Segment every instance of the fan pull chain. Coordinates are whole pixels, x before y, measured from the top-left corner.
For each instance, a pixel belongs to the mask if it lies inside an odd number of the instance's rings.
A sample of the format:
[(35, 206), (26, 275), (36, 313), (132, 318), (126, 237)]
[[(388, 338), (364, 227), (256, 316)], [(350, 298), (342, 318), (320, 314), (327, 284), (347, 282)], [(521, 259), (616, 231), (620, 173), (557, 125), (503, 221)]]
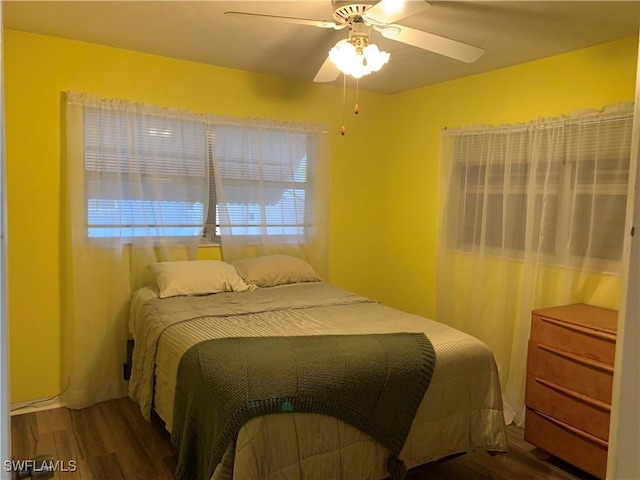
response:
[(343, 73), (343, 97), (342, 114), (342, 118), (341, 135), (344, 136), (346, 132), (345, 123), (345, 116), (346, 94), (346, 74)]
[(356, 101), (354, 109), (354, 114), (358, 115), (359, 113), (359, 106), (358, 102), (359, 96), (359, 79), (357, 79), (356, 82)]

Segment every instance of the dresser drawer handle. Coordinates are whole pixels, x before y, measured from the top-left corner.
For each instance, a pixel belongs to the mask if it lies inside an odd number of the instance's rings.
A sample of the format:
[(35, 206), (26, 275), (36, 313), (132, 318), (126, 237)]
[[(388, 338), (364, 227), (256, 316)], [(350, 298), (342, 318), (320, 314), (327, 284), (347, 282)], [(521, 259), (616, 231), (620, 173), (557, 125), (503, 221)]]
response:
[(608, 442), (576, 428), (570, 425), (564, 423), (554, 418), (540, 412), (539, 413), (536, 409), (535, 413), (540, 416), (552, 423), (581, 437), (588, 441), (592, 442), (605, 449), (608, 449)]
[(541, 344), (536, 344), (537, 347), (543, 350), (545, 350), (557, 355), (567, 358), (581, 364), (585, 365), (613, 374), (614, 368), (610, 365), (606, 364), (593, 360), (587, 358), (582, 356), (570, 353), (547, 345)]
[(603, 331), (600, 331), (588, 328), (578, 325), (570, 323), (544, 317), (539, 317), (542, 321), (565, 328), (580, 332), (585, 334), (606, 340), (616, 343), (616, 334), (611, 333)]
[(566, 395), (590, 405), (593, 407), (603, 410), (610, 413), (611, 409), (611, 405), (605, 402), (592, 398), (580, 393), (571, 390), (538, 377), (534, 377), (535, 381), (549, 388), (560, 392)]

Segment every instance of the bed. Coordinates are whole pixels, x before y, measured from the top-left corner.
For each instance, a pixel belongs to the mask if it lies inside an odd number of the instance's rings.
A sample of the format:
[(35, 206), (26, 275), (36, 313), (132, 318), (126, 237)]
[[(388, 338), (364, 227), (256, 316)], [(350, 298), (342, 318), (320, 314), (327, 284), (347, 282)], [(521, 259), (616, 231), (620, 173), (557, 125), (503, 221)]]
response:
[[(479, 340), (440, 323), (394, 309), (323, 282), (305, 282), (208, 295), (160, 298), (158, 288), (148, 287), (138, 290), (132, 298), (130, 330), (135, 342), (129, 394), (140, 406), (143, 416), (149, 420), (153, 409), (163, 421), (168, 431), (172, 431), (176, 378), (181, 358), (193, 345), (211, 338), (242, 337), (332, 335), (408, 332), (424, 333), (433, 345), (437, 359), (429, 387), (417, 410), (400, 456), (408, 469), (449, 456), (475, 450), (506, 452), (507, 444), (498, 376), (492, 352)], [(383, 479), (389, 476), (386, 463), (389, 453), (388, 449), (348, 423), (325, 415), (296, 412), (261, 416), (247, 422), (227, 449), (212, 475), (212, 480), (270, 478)]]

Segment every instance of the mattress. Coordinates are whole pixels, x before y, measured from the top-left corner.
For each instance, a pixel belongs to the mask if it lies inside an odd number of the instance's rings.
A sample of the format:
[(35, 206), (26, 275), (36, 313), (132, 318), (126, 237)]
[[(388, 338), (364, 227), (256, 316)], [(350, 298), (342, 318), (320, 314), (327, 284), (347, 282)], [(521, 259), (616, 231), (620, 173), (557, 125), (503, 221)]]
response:
[[(443, 324), (397, 310), (322, 282), (264, 288), (249, 292), (224, 293), (202, 297), (177, 297), (160, 300), (156, 290), (149, 288), (138, 290), (132, 298), (130, 332), (135, 341), (132, 375), (128, 393), (140, 405), (143, 415), (149, 419), (152, 407), (164, 421), (168, 431), (172, 430), (173, 400), (179, 360), (188, 348), (205, 339), (239, 336), (274, 336), (422, 332), (431, 340), (436, 353), (436, 364), (431, 383), (418, 410), (400, 457), (409, 468), (451, 455), (480, 449), (495, 452), (505, 452), (507, 447), (499, 380), (493, 354), (481, 341)], [(387, 477), (386, 462), (389, 451), (356, 428), (337, 419), (317, 414), (289, 413), (259, 417), (248, 422), (240, 431), (235, 444), (230, 445), (212, 478), (216, 480), (274, 478), (382, 479)]]

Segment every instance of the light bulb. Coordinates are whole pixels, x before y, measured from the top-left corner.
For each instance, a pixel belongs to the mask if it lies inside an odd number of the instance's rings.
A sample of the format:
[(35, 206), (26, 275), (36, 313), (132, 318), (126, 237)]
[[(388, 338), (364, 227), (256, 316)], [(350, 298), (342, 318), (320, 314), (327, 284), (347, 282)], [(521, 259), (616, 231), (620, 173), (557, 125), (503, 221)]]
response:
[(390, 57), (390, 53), (380, 51), (378, 47), (374, 44), (369, 44), (364, 50), (363, 54), (367, 62), (368, 67), (370, 72), (376, 71), (380, 70), (383, 65), (387, 63)]
[(335, 45), (329, 52), (329, 58), (336, 66), (340, 71), (355, 78), (360, 78), (374, 71), (378, 71), (384, 64), (388, 62), (390, 55), (389, 53), (380, 51), (376, 45), (372, 44), (368, 45), (359, 53), (355, 46), (348, 40), (342, 40)]

